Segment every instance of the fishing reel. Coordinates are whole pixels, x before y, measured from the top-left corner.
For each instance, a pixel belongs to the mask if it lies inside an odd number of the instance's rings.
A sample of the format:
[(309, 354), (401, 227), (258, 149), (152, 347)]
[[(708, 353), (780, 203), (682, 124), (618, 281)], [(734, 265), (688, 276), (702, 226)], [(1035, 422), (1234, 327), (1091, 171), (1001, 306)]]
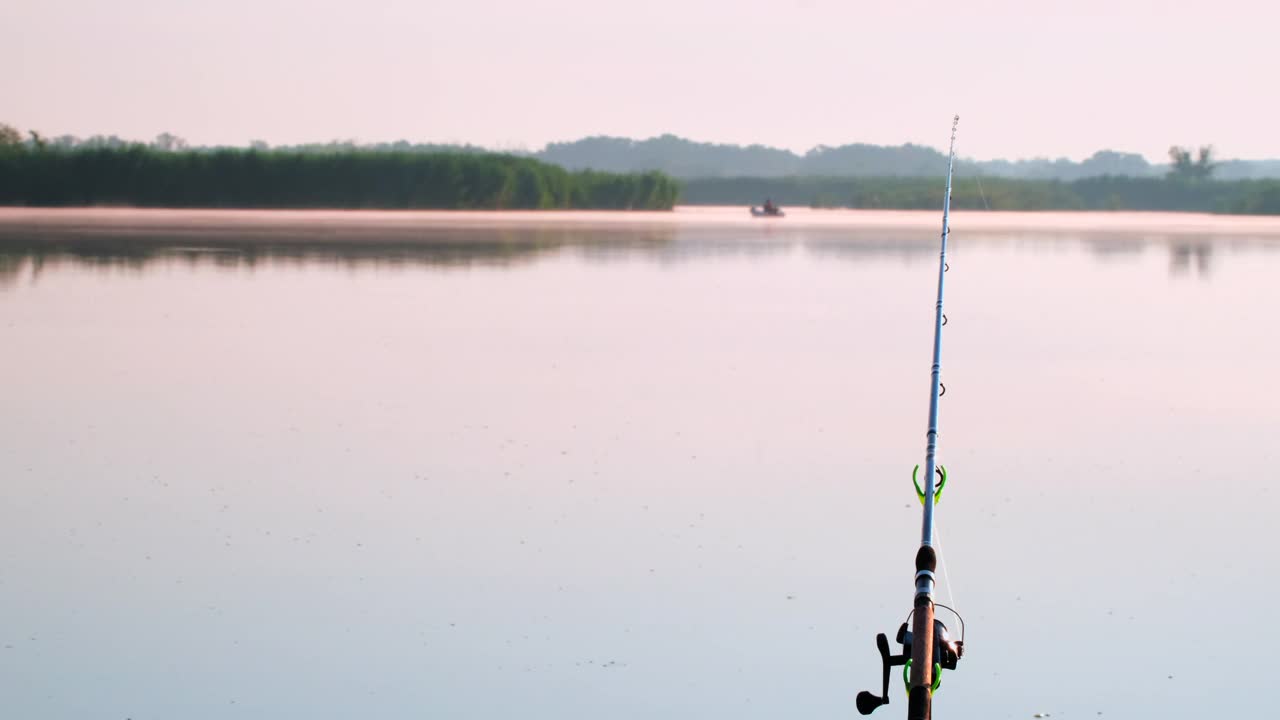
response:
[[(856, 697), (856, 706), (861, 715), (868, 715), (881, 706), (889, 703), (889, 688), (891, 667), (904, 666), (903, 678), (909, 694), (912, 657), (912, 635), (909, 616), (897, 631), (896, 640), (902, 647), (902, 654), (891, 655), (887, 636), (882, 633), (876, 635), (876, 644), (882, 658), (882, 692), (879, 697), (868, 691), (860, 691)], [(932, 691), (936, 692), (940, 686), (942, 669), (955, 670), (964, 653), (963, 620), (952, 608), (940, 605), (934, 605), (951, 611), (959, 619), (961, 628), (961, 640), (952, 640), (945, 625), (940, 620), (934, 619)]]

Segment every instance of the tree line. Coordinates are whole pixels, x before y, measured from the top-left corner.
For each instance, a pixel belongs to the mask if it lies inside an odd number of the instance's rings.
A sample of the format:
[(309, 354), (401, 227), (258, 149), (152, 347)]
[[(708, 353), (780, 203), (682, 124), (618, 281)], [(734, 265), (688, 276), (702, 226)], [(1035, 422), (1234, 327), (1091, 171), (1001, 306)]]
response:
[[(549, 144), (540, 150), (501, 150), (497, 153), (535, 158), (571, 170), (588, 169), (619, 173), (658, 171), (679, 179), (809, 176), (820, 177), (936, 177), (946, 166), (946, 156), (935, 148), (919, 145), (882, 146), (863, 143), (815, 147), (803, 153), (761, 145), (740, 145), (697, 142), (669, 134), (642, 140), (602, 136)], [(1168, 164), (1151, 163), (1140, 154), (1102, 150), (1083, 160), (1039, 158), (983, 161), (958, 159), (959, 171), (985, 176), (1068, 181), (1101, 176), (1158, 177), (1202, 166), (1190, 151), (1175, 147)], [(330, 153), (350, 151), (489, 154), (496, 151), (475, 145), (410, 142), (405, 141), (362, 143), (351, 139), (270, 147), (264, 140), (250, 141), (250, 149), (314, 153)], [(1210, 164), (1213, 177), (1226, 180), (1280, 178), (1280, 160), (1216, 160)], [(98, 135), (86, 138), (64, 135), (40, 139), (49, 147), (66, 149), (111, 147), (122, 148), (135, 143), (115, 136)], [(184, 139), (165, 132), (150, 143), (155, 149), (213, 151), (226, 148), (189, 145)]]
[[(571, 169), (590, 168), (613, 171), (660, 170), (680, 179), (811, 176), (816, 177), (934, 177), (946, 171), (947, 155), (934, 148), (910, 143), (897, 146), (884, 146), (862, 143), (815, 147), (803, 153), (761, 145), (738, 145), (697, 142), (669, 134), (642, 140), (603, 136), (550, 144), (534, 156)], [(1105, 176), (1158, 177), (1183, 168), (1178, 157), (1171, 156), (1171, 165), (1151, 163), (1141, 154), (1102, 150), (1081, 161), (1044, 158), (981, 161), (958, 159), (958, 169), (983, 176), (1066, 181)], [(1280, 178), (1280, 160), (1225, 160), (1212, 164), (1215, 177), (1224, 179)]]
[(572, 171), (527, 157), (482, 153), (374, 151), (348, 149), (325, 153), (229, 148), (198, 152), (171, 142), (170, 148), (137, 144), (64, 147), (33, 134), (27, 142), (6, 126), (0, 126), (0, 204), (45, 206), (118, 205), (149, 207), (505, 209), (671, 209), (679, 194), (679, 184), (659, 172), (621, 174), (590, 171)]
[[(1107, 176), (1068, 181), (973, 177), (957, 177), (953, 184), (952, 206), (958, 209), (984, 209), (1014, 211), (1055, 210), (1105, 210), (1172, 211), (1253, 214), (1280, 214), (1280, 180), (1196, 181), (1177, 176), (1146, 178)], [(778, 204), (824, 208), (940, 209), (945, 191), (943, 178), (862, 178), (794, 177), (790, 178), (721, 178), (685, 180), (681, 203), (714, 205), (757, 204), (768, 197)]]
[[(942, 203), (941, 171), (921, 177), (888, 176), (858, 177), (826, 175), (693, 178), (680, 183), (661, 172), (623, 173), (568, 169), (526, 156), (489, 153), (468, 145), (463, 152), (440, 146), (357, 146), (350, 143), (270, 149), (261, 143), (249, 148), (191, 148), (179, 137), (162, 133), (150, 146), (107, 137), (73, 142), (32, 132), (27, 137), (0, 123), (0, 205), (125, 205), (163, 207), (533, 209), (570, 208), (617, 209), (670, 209), (675, 203), (749, 205), (771, 198), (782, 205), (900, 209), (934, 209)], [(1008, 210), (1148, 210), (1280, 214), (1280, 180), (1213, 180), (1221, 165), (1209, 145), (1194, 151), (1174, 146), (1164, 176), (1133, 177), (1115, 173), (1069, 180), (981, 176), (962, 163), (958, 168), (952, 203), (957, 208)], [(773, 163), (779, 156), (761, 147), (760, 157)], [(915, 161), (929, 163), (932, 150), (922, 149)]]

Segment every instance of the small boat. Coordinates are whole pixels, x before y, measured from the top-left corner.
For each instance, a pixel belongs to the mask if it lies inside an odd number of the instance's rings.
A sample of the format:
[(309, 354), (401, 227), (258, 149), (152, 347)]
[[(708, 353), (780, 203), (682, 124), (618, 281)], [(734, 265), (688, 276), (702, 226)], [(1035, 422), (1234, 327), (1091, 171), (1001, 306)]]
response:
[(777, 207), (769, 208), (754, 206), (750, 208), (750, 212), (753, 217), (785, 217), (785, 213)]

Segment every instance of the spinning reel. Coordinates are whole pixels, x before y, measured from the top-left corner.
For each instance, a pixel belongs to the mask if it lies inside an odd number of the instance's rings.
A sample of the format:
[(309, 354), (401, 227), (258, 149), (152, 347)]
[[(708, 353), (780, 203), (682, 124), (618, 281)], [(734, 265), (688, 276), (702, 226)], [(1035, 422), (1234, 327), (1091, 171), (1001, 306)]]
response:
[[(856, 698), (857, 709), (863, 715), (868, 715), (881, 706), (889, 703), (889, 686), (892, 666), (903, 666), (903, 680), (909, 692), (913, 637), (910, 629), (911, 615), (897, 630), (896, 640), (902, 647), (902, 654), (891, 655), (887, 636), (882, 633), (876, 635), (876, 644), (882, 658), (882, 692), (879, 697), (868, 691), (859, 692)], [(961, 639), (953, 641), (945, 625), (939, 620), (934, 619), (933, 666), (931, 691), (936, 692), (940, 686), (942, 669), (955, 670), (964, 653), (964, 619), (952, 608), (941, 605), (934, 605), (950, 611), (960, 621)]]

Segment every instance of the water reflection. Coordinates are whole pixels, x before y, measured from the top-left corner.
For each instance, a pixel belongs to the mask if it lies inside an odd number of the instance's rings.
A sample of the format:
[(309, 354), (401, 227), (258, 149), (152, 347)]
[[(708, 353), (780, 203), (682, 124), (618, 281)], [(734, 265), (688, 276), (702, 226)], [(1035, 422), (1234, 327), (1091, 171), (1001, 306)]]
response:
[(1151, 240), (1129, 235), (1107, 234), (1081, 237), (1082, 244), (1087, 247), (1090, 253), (1098, 259), (1104, 261), (1115, 259), (1121, 259), (1139, 254), (1144, 251)]
[(252, 270), (261, 265), (332, 265), (360, 268), (511, 266), (529, 263), (546, 255), (570, 252), (590, 262), (624, 262), (639, 259), (667, 264), (733, 257), (760, 259), (805, 249), (816, 255), (848, 259), (919, 256), (935, 252), (931, 242), (913, 234), (866, 231), (842, 232), (826, 230), (767, 231), (747, 234), (732, 229), (659, 227), (651, 228), (523, 228), (425, 229), (408, 236), (388, 237), (299, 232), (266, 234), (249, 231), (235, 234), (173, 231), (163, 235), (142, 235), (100, 229), (90, 234), (77, 229), (48, 228), (36, 233), (0, 229), (0, 285), (15, 283), (27, 271), (34, 280), (46, 269), (67, 265), (103, 269), (141, 270), (149, 266), (174, 264)]
[[(215, 227), (167, 228), (160, 232), (82, 226), (27, 228), (0, 226), (0, 288), (13, 285), (26, 275), (36, 282), (46, 270), (69, 266), (108, 270), (142, 271), (157, 264), (251, 271), (264, 264), (280, 266), (325, 265), (372, 269), (420, 266), (443, 269), (528, 264), (548, 255), (569, 252), (593, 263), (641, 260), (672, 264), (733, 257), (762, 259), (799, 251), (823, 259), (860, 262), (891, 259), (910, 262), (936, 255), (936, 239), (926, 231), (894, 228), (760, 227), (755, 228), (658, 226), (586, 227), (578, 228), (534, 227), (416, 228), (411, 232), (342, 231), (302, 226), (266, 230)], [(992, 244), (1036, 252), (1058, 252), (1081, 245), (1100, 263), (1135, 258), (1153, 249), (1169, 253), (1169, 274), (1208, 276), (1215, 254), (1280, 250), (1276, 238), (1061, 232), (988, 232), (953, 235), (953, 250)]]
[(1210, 240), (1206, 239), (1196, 242), (1178, 242), (1170, 245), (1170, 272), (1171, 276), (1186, 275), (1194, 268), (1195, 274), (1200, 277), (1204, 277), (1209, 274), (1213, 252), (1213, 246)]

